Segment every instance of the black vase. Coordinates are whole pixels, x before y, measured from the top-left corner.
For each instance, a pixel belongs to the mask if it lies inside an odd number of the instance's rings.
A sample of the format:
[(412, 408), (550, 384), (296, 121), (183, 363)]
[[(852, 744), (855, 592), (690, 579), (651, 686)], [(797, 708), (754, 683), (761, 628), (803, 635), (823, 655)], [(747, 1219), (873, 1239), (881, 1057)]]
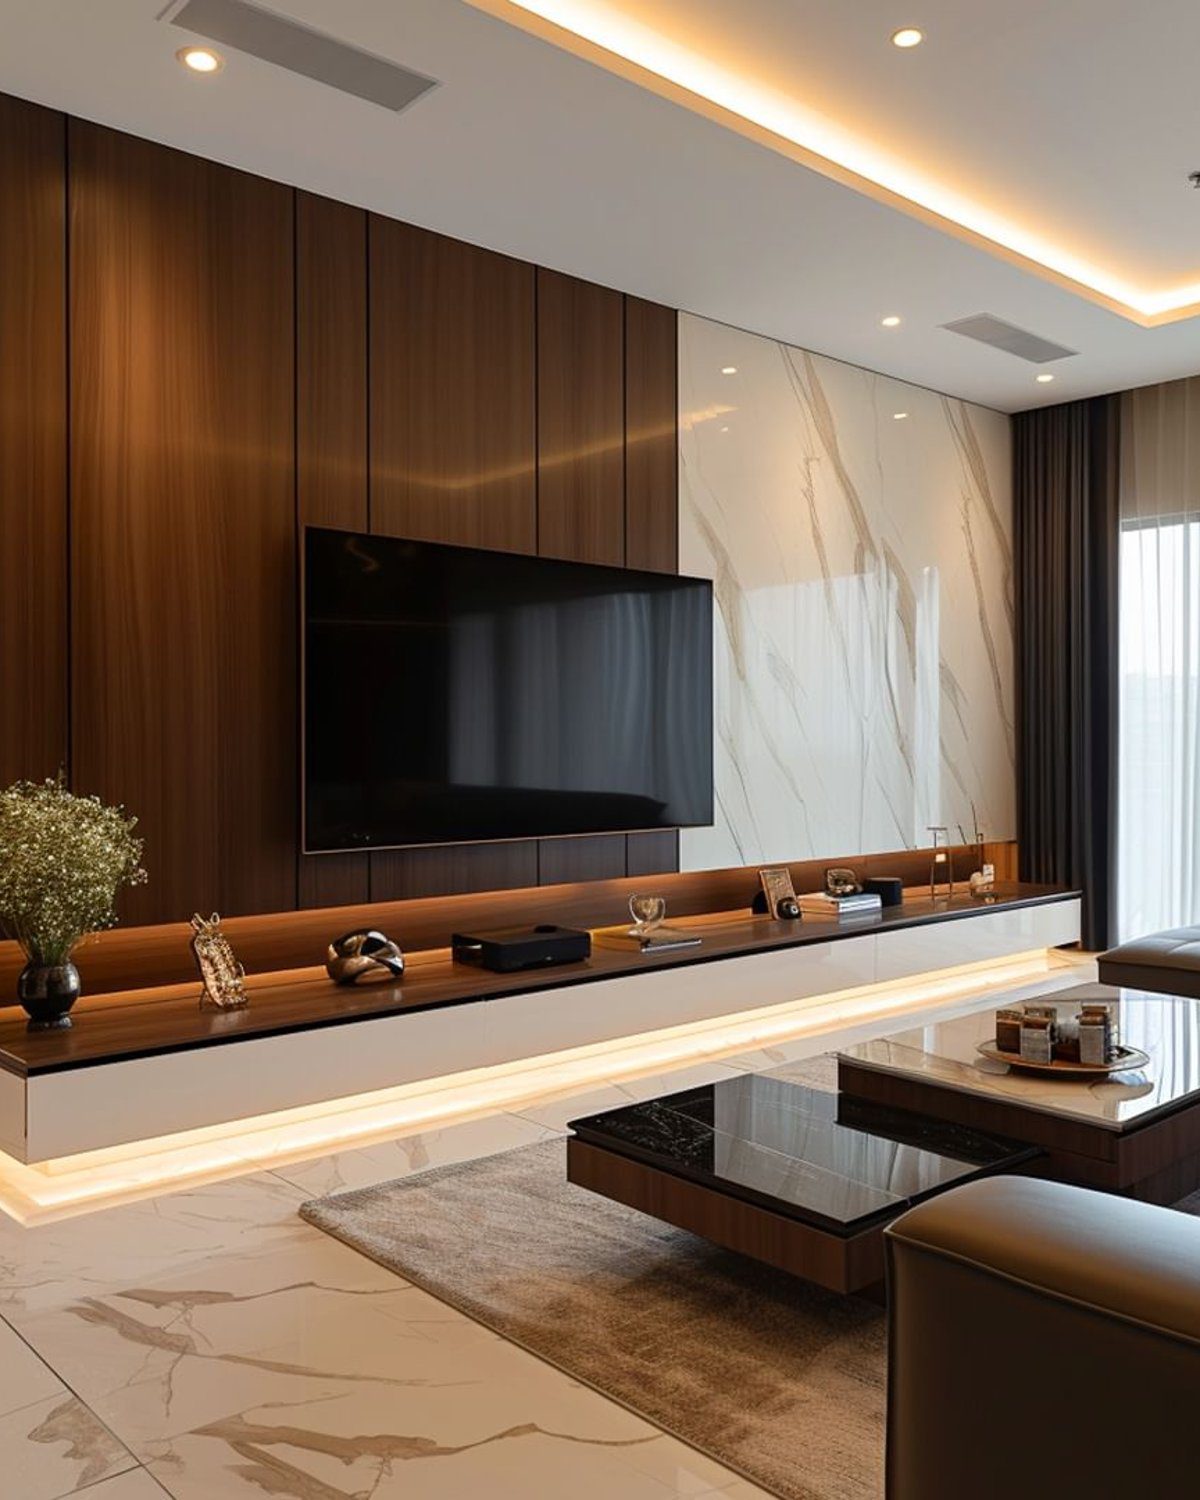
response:
[(29, 1030), (34, 1031), (68, 1028), (73, 1025), (68, 1014), (81, 993), (81, 983), (78, 970), (71, 961), (55, 965), (42, 964), (31, 960), (20, 973), (17, 983), (17, 998), (30, 1018)]

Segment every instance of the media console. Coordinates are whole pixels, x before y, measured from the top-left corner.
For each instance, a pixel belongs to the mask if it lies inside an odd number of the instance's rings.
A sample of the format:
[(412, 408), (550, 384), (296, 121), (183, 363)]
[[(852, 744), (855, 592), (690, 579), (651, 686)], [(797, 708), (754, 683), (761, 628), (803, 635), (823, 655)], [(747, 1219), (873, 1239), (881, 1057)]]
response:
[(1000, 887), (993, 905), (962, 896), (937, 901), (910, 891), (904, 905), (863, 920), (782, 922), (740, 911), (682, 918), (703, 939), (701, 946), (645, 955), (595, 946), (588, 961), (509, 976), (453, 964), (446, 949), (412, 954), (403, 981), (360, 989), (339, 989), (317, 968), (251, 976), (249, 1008), (225, 1013), (199, 1010), (196, 984), (176, 984), (88, 998), (70, 1031), (30, 1034), (17, 1008), (0, 1009), (0, 1149), (19, 1162), (34, 1163), (310, 1106), (329, 1105), (380, 1090), (773, 1007), (820, 1000), (835, 993), (1075, 943), (1079, 936), (1079, 896), (1073, 891), (1014, 883)]

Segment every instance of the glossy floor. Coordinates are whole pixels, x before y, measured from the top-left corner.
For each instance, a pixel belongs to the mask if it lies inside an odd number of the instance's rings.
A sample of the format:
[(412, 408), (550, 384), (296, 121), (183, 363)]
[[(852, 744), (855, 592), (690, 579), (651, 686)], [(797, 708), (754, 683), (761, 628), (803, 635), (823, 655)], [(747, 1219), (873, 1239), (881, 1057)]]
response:
[[(0, 1219), (0, 1491), (7, 1500), (50, 1500), (78, 1492), (99, 1500), (231, 1500), (268, 1495), (307, 1500), (511, 1500), (665, 1500), (666, 1496), (750, 1500), (764, 1492), (305, 1224), (296, 1209), (307, 1198), (541, 1140), (577, 1116), (764, 1067), (805, 1063), (845, 1039), (834, 1033), (568, 1096), (543, 1099), (521, 1109), (28, 1230)], [(833, 1082), (829, 1064), (816, 1060), (800, 1073), (819, 1085)]]

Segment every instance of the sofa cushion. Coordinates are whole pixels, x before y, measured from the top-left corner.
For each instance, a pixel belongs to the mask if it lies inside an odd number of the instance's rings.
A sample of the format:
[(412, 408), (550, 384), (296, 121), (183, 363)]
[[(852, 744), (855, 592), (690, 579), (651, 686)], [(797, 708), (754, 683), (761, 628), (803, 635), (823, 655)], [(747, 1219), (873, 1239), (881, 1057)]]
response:
[(1200, 926), (1188, 926), (1147, 935), (1120, 945), (1101, 955), (1098, 961), (1100, 979), (1103, 983), (1200, 998)]

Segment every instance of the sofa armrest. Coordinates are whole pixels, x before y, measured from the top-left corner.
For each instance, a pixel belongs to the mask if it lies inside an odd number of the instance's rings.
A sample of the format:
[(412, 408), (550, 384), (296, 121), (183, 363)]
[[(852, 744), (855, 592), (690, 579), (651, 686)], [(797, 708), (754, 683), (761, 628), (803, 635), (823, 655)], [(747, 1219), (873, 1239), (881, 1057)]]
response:
[(1200, 1392), (1200, 1220), (1166, 1209), (1036, 1179), (988, 1178), (942, 1195), (902, 1216), (885, 1232), (889, 1293), (888, 1500), (996, 1500), (1021, 1493), (1106, 1494), (1148, 1492), (1183, 1492), (1197, 1484), (1197, 1461), (1181, 1402), (1187, 1391)]

